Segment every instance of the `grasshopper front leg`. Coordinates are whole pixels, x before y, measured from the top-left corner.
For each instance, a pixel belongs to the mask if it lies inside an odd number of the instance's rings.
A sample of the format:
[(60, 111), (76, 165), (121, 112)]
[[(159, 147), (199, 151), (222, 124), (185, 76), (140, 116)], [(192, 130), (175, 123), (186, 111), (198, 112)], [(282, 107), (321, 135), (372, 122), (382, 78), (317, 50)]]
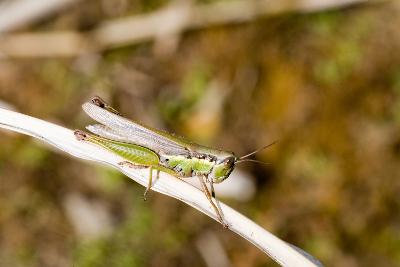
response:
[[(229, 226), (224, 220), (222, 211), (217, 204), (214, 203), (212, 196), (204, 180), (207, 178), (199, 176), (198, 177), (200, 182), (202, 186), (203, 191), (211, 204), (216, 213), (217, 216), (220, 222), (223, 226), (225, 228), (229, 228)], [(213, 191), (213, 187), (212, 185), (212, 189)]]

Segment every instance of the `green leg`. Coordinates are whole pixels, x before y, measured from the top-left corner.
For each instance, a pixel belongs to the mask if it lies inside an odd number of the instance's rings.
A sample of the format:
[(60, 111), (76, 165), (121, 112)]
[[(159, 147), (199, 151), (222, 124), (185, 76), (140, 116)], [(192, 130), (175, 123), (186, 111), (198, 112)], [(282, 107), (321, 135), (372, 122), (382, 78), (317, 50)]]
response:
[[(145, 202), (147, 199), (147, 195), (150, 189), (151, 189), (152, 183), (152, 175), (153, 167), (151, 166), (147, 166), (135, 164), (131, 162), (127, 161), (117, 163), (121, 166), (127, 166), (131, 168), (140, 169), (145, 168), (149, 168), (149, 179), (148, 184), (144, 193), (143, 198)], [(157, 172), (157, 178), (158, 176), (160, 171), (158, 169)]]
[(206, 178), (198, 176), (200, 182), (202, 186), (203, 191), (211, 204), (216, 213), (217, 216), (220, 222), (224, 227), (224, 228), (228, 228), (229, 226), (224, 220), (222, 214), (222, 212), (213, 201), (211, 194), (208, 189), (206, 184), (204, 180)]
[(143, 196), (144, 201), (148, 200), (147, 199), (147, 195), (150, 189), (151, 189), (152, 183), (152, 175), (153, 167), (150, 167), (149, 170), (150, 173), (149, 174), (148, 186), (147, 186)]
[[(145, 202), (147, 199), (147, 195), (150, 190), (152, 186), (152, 173), (154, 168), (152, 167), (148, 168), (150, 169), (149, 179), (148, 186), (147, 186), (145, 191), (144, 194), (143, 198)], [(156, 176), (158, 180), (159, 176), (160, 170), (156, 169), (157, 172)]]

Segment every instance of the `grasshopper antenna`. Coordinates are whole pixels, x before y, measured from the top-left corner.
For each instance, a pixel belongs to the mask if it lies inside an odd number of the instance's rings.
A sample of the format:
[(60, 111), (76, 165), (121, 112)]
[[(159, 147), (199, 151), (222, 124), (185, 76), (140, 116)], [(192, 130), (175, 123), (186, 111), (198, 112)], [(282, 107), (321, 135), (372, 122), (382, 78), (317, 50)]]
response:
[(271, 143), (252, 152), (246, 155), (239, 157), (237, 161), (239, 162), (242, 161), (255, 161), (257, 160), (253, 160), (245, 159), (267, 148), (275, 144), (276, 143), (278, 142), (276, 141), (275, 141)]
[(238, 160), (237, 163), (248, 162), (254, 162), (266, 165), (270, 165), (270, 163), (264, 162), (258, 160), (250, 159), (244, 159), (242, 160)]

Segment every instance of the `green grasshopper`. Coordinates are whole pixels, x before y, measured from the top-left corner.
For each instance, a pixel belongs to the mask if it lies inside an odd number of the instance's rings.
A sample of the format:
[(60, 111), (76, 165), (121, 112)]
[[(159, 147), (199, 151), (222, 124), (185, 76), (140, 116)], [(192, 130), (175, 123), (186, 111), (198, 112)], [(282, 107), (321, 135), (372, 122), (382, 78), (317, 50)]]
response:
[[(196, 176), (198, 177), (204, 193), (214, 209), (219, 220), (224, 227), (228, 227), (223, 218), (223, 214), (218, 204), (215, 199), (214, 183), (220, 183), (228, 178), (237, 163), (247, 161), (256, 161), (247, 158), (261, 150), (266, 148), (274, 143), (270, 144), (242, 157), (238, 157), (232, 152), (223, 151), (196, 144), (171, 134), (142, 125), (124, 118), (121, 114), (110, 106), (99, 97), (95, 97), (89, 102), (87, 102), (82, 105), (83, 110), (92, 118), (101, 124), (91, 125), (86, 127), (93, 135), (77, 129), (74, 133), (78, 140), (87, 141), (103, 147), (121, 156), (125, 161), (118, 163), (134, 168), (149, 168), (149, 178), (148, 185), (144, 194), (144, 199), (151, 188), (153, 177), (153, 170), (156, 170), (158, 175), (160, 171), (165, 172), (180, 178), (192, 177)], [(210, 191), (206, 183), (210, 184)]]

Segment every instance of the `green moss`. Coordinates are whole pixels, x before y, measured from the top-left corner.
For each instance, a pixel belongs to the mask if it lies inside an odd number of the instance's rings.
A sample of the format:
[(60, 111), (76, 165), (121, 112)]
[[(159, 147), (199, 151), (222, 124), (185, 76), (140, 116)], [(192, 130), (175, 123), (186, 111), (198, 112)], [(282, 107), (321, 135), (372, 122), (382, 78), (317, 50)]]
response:
[(76, 247), (74, 255), (74, 262), (76, 266), (84, 267), (95, 266), (104, 267), (108, 266), (123, 267), (145, 266), (150, 255), (148, 255), (148, 246), (151, 247), (152, 241), (151, 236), (152, 232), (153, 218), (146, 208), (142, 207), (144, 204), (137, 204), (135, 210), (110, 236), (95, 240), (87, 241), (81, 241)]

